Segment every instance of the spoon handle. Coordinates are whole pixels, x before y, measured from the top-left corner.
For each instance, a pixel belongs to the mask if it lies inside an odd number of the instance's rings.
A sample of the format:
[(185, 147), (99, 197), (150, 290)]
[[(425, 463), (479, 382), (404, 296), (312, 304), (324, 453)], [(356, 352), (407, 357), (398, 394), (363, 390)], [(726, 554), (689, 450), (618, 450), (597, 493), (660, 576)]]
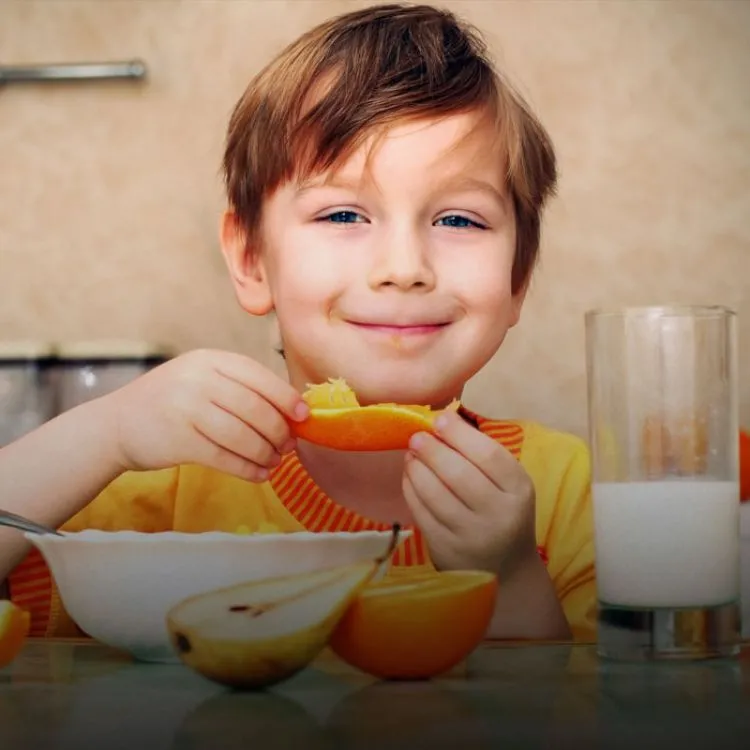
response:
[(40, 534), (49, 534), (62, 535), (53, 529), (34, 522), (30, 520), (6, 511), (0, 510), (0, 526), (6, 526), (16, 528), (25, 531)]

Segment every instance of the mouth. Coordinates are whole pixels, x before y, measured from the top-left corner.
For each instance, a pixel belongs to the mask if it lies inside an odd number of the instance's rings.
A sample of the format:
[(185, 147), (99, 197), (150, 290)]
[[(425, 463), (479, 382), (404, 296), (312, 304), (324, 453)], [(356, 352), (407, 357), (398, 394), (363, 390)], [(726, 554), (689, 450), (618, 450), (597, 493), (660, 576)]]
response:
[(393, 336), (414, 336), (434, 333), (448, 326), (449, 322), (439, 322), (435, 323), (425, 322), (419, 322), (403, 324), (381, 323), (375, 323), (356, 321), (349, 321), (350, 324), (360, 329), (376, 333), (381, 333)]

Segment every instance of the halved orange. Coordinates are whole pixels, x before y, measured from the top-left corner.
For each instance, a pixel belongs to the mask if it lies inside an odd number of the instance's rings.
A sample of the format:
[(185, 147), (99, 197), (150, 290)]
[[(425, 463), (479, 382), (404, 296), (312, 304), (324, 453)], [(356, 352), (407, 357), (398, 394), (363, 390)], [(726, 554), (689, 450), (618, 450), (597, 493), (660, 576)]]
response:
[(497, 577), (485, 571), (445, 571), (410, 577), (395, 577), (369, 584), (349, 608), (335, 630), (330, 641), (331, 650), (347, 663), (369, 674), (384, 679), (426, 679), (448, 671), (465, 659), (483, 640), (492, 617), (498, 588)]
[(740, 496), (741, 502), (746, 502), (750, 501), (750, 433), (741, 429), (740, 434), (739, 467), (740, 473)]
[(13, 661), (21, 649), (30, 627), (30, 614), (9, 600), (1, 600), (0, 605), (0, 669)]
[(390, 403), (377, 404), (363, 407), (358, 402), (354, 392), (343, 379), (329, 379), (328, 383), (310, 385), (302, 396), (312, 411), (304, 422), (293, 424), (293, 430), (296, 437), (324, 446), (341, 450), (358, 451), (373, 451), (407, 449), (411, 435), (421, 431), (432, 431), (435, 419), (445, 410), (458, 410), (459, 402), (455, 401), (443, 410), (434, 410), (427, 406)]

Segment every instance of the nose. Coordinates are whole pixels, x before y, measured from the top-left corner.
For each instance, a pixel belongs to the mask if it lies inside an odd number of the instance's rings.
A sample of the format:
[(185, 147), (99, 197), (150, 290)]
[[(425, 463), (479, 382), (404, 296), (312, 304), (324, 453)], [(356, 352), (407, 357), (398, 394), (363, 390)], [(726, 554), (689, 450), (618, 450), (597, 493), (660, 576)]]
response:
[(404, 291), (415, 289), (426, 291), (433, 289), (435, 285), (435, 272), (431, 262), (427, 239), (422, 233), (412, 229), (401, 228), (382, 235), (375, 242), (372, 265), (369, 276), (369, 284), (371, 288), (394, 287)]

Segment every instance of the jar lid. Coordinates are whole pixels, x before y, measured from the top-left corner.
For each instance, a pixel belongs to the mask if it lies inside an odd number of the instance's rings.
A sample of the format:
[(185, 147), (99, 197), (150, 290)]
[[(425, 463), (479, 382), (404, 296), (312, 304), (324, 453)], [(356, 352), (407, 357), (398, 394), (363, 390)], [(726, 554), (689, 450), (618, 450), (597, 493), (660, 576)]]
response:
[(39, 360), (51, 358), (55, 355), (55, 349), (53, 343), (33, 340), (0, 340), (0, 360), (5, 362), (10, 361)]
[(162, 359), (170, 356), (166, 347), (155, 343), (137, 340), (117, 339), (101, 339), (69, 342), (60, 344), (56, 347), (58, 357), (67, 360), (105, 360), (109, 361)]

